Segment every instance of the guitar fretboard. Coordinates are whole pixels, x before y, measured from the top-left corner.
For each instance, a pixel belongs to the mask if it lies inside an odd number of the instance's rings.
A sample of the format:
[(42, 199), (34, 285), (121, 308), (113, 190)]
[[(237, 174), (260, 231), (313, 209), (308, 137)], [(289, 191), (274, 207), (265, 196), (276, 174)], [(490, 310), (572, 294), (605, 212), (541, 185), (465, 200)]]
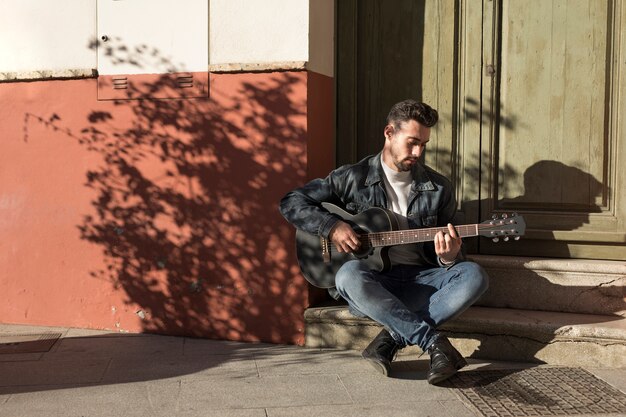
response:
[[(361, 237), (366, 238), (368, 247), (378, 247), (394, 245), (406, 244), (433, 241), (435, 236), (438, 232), (449, 233), (448, 227), (436, 227), (438, 228), (418, 229), (412, 229), (395, 231), (370, 233)], [(476, 236), (479, 235), (479, 224), (469, 224), (468, 225), (454, 226), (460, 238)]]

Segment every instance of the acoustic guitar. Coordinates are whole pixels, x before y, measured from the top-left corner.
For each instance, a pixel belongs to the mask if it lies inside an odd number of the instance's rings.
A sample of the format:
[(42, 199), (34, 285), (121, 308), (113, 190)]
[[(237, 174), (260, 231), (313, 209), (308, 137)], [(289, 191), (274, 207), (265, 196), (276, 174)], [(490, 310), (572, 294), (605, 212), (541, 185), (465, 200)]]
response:
[[(335, 286), (334, 279), (336, 273), (347, 260), (358, 259), (365, 260), (372, 270), (385, 271), (391, 267), (388, 251), (390, 246), (432, 241), (439, 230), (448, 234), (448, 227), (423, 228), (399, 230), (398, 222), (394, 213), (388, 209), (374, 207), (354, 215), (333, 204), (322, 203), (323, 207), (331, 213), (339, 216), (352, 227), (359, 236), (361, 244), (358, 250), (352, 253), (340, 253), (328, 239), (299, 230), (296, 233), (297, 258), (303, 275), (312, 285), (322, 288), (330, 288)], [(454, 226), (460, 238), (478, 236), (483, 236), (498, 241), (518, 240), (525, 232), (525, 222), (522, 216), (504, 214), (499, 218), (494, 218), (481, 223)]]

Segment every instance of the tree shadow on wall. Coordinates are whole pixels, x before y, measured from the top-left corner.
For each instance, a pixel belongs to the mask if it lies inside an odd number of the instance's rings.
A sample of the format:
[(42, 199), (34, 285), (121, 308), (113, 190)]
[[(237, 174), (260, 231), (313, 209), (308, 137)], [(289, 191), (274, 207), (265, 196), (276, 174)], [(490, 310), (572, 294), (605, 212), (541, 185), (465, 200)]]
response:
[[(89, 114), (79, 135), (63, 127), (63, 115), (56, 114), (46, 117), (31, 116), (50, 127), (62, 131), (101, 159), (101, 165), (90, 167), (84, 184), (98, 196), (92, 201), (93, 213), (85, 215), (78, 227), (82, 238), (102, 248), (107, 267), (90, 272), (93, 278), (106, 280), (125, 292), (127, 303), (141, 319), (145, 331), (237, 340), (294, 341), (301, 332), (294, 317), (301, 317), (306, 298), (304, 280), (295, 280), (292, 251), (293, 234), (277, 213), (276, 202), (305, 175), (305, 103), (300, 90), (305, 84), (302, 78), (292, 74), (267, 74), (255, 85), (243, 78), (211, 85), (211, 98), (157, 100), (151, 99), (102, 101)], [(141, 81), (128, 81), (128, 93), (139, 91), (155, 93), (180, 88), (175, 79), (167, 74), (146, 85)], [(129, 51), (141, 55), (141, 49), (120, 47), (121, 52)]]
[[(590, 222), (590, 214), (602, 213), (602, 206), (607, 204), (609, 192), (604, 184), (583, 169), (553, 160), (540, 160), (527, 167), (522, 176), (510, 170), (500, 169), (497, 177), (498, 185), (493, 194), (496, 198), (486, 199), (479, 202), (471, 201), (463, 204), (465, 210), (474, 211), (479, 210), (485, 217), (491, 213), (513, 212), (526, 213), (530, 234), (524, 237), (522, 256), (532, 256), (566, 258), (577, 257), (571, 252), (570, 245), (576, 243), (577, 231)], [(480, 249), (484, 253), (491, 253), (500, 245), (494, 245), (486, 240)], [(569, 231), (570, 240), (556, 238), (559, 231)], [(509, 255), (514, 253), (505, 250), (495, 252)], [(522, 183), (517, 178), (523, 179)]]

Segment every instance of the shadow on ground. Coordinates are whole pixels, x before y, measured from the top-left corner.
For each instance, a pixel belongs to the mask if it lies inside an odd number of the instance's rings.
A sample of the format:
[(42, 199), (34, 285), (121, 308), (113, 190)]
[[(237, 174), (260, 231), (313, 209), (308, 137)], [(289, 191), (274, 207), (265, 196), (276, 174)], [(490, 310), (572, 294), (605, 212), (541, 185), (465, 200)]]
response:
[[(15, 346), (14, 352), (21, 350), (30, 352), (0, 354), (0, 395), (85, 387), (157, 381), (162, 383), (182, 381), (217, 380), (224, 378), (231, 380), (255, 378), (261, 375), (330, 372), (341, 369), (356, 371), (366, 371), (357, 352), (348, 351), (322, 350), (307, 349), (293, 346), (258, 343), (247, 343), (168, 336), (105, 334), (71, 336), (71, 329), (67, 335), (57, 340), (49, 350), (36, 352), (47, 348), (35, 340), (23, 342), (21, 347)], [(8, 334), (3, 331), (0, 336), (0, 350), (3, 346), (1, 339)]]

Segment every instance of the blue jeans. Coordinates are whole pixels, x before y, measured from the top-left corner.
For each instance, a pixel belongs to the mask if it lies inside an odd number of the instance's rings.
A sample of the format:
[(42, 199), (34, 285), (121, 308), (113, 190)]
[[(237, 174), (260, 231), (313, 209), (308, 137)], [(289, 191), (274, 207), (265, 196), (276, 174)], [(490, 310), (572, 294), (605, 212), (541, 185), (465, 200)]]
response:
[(488, 277), (484, 269), (474, 262), (460, 262), (448, 268), (399, 265), (384, 273), (373, 271), (361, 260), (352, 260), (345, 263), (336, 274), (335, 280), (337, 291), (348, 302), (350, 311), (354, 314), (368, 317), (381, 324), (387, 329), (397, 342), (406, 345), (417, 345), (425, 351), (433, 340), (437, 329), (440, 325), (460, 314), (476, 301), (488, 289)]

